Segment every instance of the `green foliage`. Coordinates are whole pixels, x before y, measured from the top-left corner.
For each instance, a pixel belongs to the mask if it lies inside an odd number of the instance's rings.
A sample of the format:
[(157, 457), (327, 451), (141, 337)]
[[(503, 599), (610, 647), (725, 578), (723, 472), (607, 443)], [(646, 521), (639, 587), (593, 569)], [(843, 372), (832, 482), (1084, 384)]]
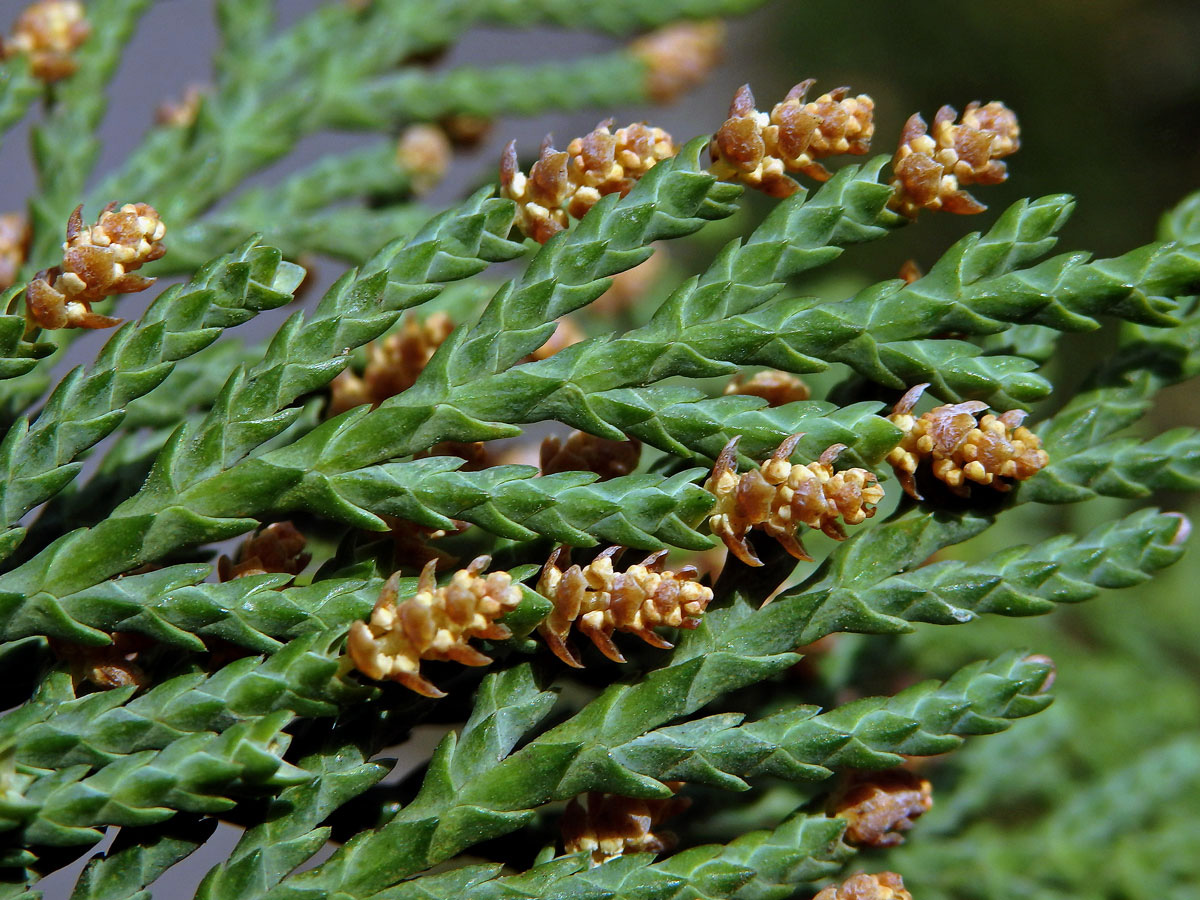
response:
[[(37, 882), (116, 828), (115, 842), (86, 862), (73, 899), (144, 898), (226, 820), (244, 831), (198, 886), (203, 900), (783, 899), (845, 878), (858, 848), (835, 804), (847, 778), (959, 751), (922, 769), (936, 783), (937, 807), (887, 860), (921, 897), (1166, 896), (1188, 882), (1192, 819), (1178, 807), (1197, 798), (1195, 609), (1146, 616), (1135, 601), (1087, 619), (1076, 604), (1149, 581), (1183, 556), (1187, 520), (1129, 500), (1171, 505), (1200, 485), (1200, 438), (1194, 427), (1161, 428), (1160, 392), (1200, 374), (1200, 194), (1165, 215), (1158, 240), (1109, 259), (1053, 251), (1076, 203), (1064, 194), (1017, 202), (944, 250), (922, 277), (869, 282), (866, 244), (921, 226), (895, 213), (888, 155), (842, 167), (821, 186), (762, 208), (711, 172), (702, 135), (537, 248), (514, 233), (515, 203), (453, 168), (449, 209), (418, 195), (429, 173), (395, 153), (393, 136), (411, 124), (608, 108), (649, 100), (655, 60), (632, 48), (491, 67), (427, 65), (472, 27), (561, 26), (619, 35), (753, 8), (757, 1), (380, 0), (325, 4), (282, 28), (269, 0), (218, 0), (215, 75), (191, 122), (155, 126), (114, 172), (93, 178), (109, 82), (148, 3), (93, 0), (75, 74), (46, 87), (19, 52), (0, 63), (0, 131), (42, 104), (31, 131), (38, 186), (28, 204), (34, 240), (0, 319), (0, 663), (10, 710), (0, 721), (0, 879), (3, 896), (36, 895)], [(55, 366), (78, 333), (39, 331), (24, 316), (24, 283), (57, 261), (64, 223), (81, 200), (92, 213), (113, 199), (153, 203), (167, 224), (167, 256), (146, 271), (183, 277), (110, 335), (93, 362), (59, 376)], [(566, 601), (536, 578), (556, 544), (586, 564), (608, 545), (672, 553), (662, 565), (722, 570), (697, 578), (714, 595), (694, 628), (660, 629), (658, 642), (616, 633), (624, 663), (582, 648), (580, 672), (545, 651), (536, 627)], [(805, 533), (816, 560), (799, 566), (759, 528), (751, 535), (765, 566), (716, 560), (718, 500), (704, 482), (731, 440), (743, 472), (795, 435), (790, 460), (803, 466), (842, 444), (833, 467), (871, 469), (886, 497), (841, 543)], [(904, 496), (885, 462), (903, 434), (887, 414), (904, 391), (924, 381), (937, 404), (981, 399), (998, 411), (1029, 408), (1050, 463), (1023, 483)], [(556, 838), (562, 804), (592, 791), (657, 804), (680, 792), (698, 805), (677, 819), (681, 849), (596, 860)], [(418, 632), (426, 559), (442, 584), (480, 555), (518, 584), (519, 601), (478, 649), (480, 669), (451, 662), (458, 623), (484, 630), (460, 590), (431, 594), (443, 629)], [(447, 696), (436, 700), (364, 676), (347, 652), (347, 634), (374, 611), (394, 586), (409, 649)], [(560, 424), (641, 449), (634, 472), (602, 472), (610, 449), (554, 473), (527, 464), (535, 439)], [(354, 264), (257, 348), (231, 330), (300, 298), (313, 253)], [(303, 138), (334, 129), (389, 135), (243, 189), (246, 179), (288, 156)], [(759, 366), (812, 376), (815, 399), (780, 403), (724, 391), (729, 377)], [(408, 353), (402, 386), (332, 416), (330, 393), (374, 382), (388, 352)], [(274, 559), (270, 530), (241, 552), (215, 545), (293, 517), (313, 559)], [(628, 580), (579, 611), (589, 627), (608, 609), (622, 628), (651, 620)], [(670, 258), (629, 310), (614, 316), (595, 301), (651, 257)], [(405, 780), (389, 779), (388, 747), (411, 758), (418, 724), (439, 729), (437, 749)], [(413, 349), (421, 321), (438, 312), (457, 324), (447, 339)], [(1113, 343), (1093, 367), (1063, 361), (1098, 332)], [(1162, 691), (1128, 675), (1129, 661), (1162, 671)], [(564, 321), (587, 332), (564, 348), (553, 341)], [(664, 576), (654, 611), (670, 614), (672, 577)], [(1139, 703), (1161, 714), (1153, 728), (1132, 724)], [(691, 130), (711, 135), (722, 115), (706, 110)], [(1053, 668), (1069, 687), (1048, 714)]]

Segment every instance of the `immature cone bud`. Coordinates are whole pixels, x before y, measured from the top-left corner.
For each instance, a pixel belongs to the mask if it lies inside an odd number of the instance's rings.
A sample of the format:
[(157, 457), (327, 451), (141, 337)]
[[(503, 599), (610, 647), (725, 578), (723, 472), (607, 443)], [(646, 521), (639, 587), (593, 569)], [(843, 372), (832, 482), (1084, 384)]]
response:
[(859, 467), (836, 472), (831, 465), (846, 445), (835, 444), (825, 450), (817, 462), (796, 466), (788, 461), (802, 435), (797, 433), (784, 441), (770, 458), (757, 469), (740, 475), (736, 472), (736, 449), (739, 438), (735, 437), (724, 447), (705, 486), (718, 500), (709, 522), (712, 533), (720, 537), (732, 553), (747, 565), (762, 566), (761, 562), (745, 539), (751, 529), (758, 526), (776, 540), (792, 555), (801, 560), (811, 560), (795, 532), (801, 524), (818, 529), (836, 540), (845, 540), (846, 534), (838, 518), (851, 525), (858, 524), (875, 514), (874, 506), (884, 495), (873, 473)]
[(777, 407), (789, 403), (809, 400), (811, 394), (809, 388), (801, 379), (789, 373), (775, 370), (766, 370), (755, 373), (749, 380), (743, 381), (740, 375), (731, 380), (724, 390), (724, 394), (756, 396), (766, 400), (770, 407)]
[(449, 139), (441, 128), (435, 125), (417, 124), (406, 128), (401, 134), (397, 145), (396, 158), (398, 166), (409, 172), (415, 193), (425, 193), (437, 186), (444, 176), (451, 162), (452, 150)]
[(976, 414), (987, 409), (987, 403), (973, 401), (939, 406), (917, 418), (911, 412), (929, 384), (925, 382), (909, 390), (896, 405), (889, 420), (903, 432), (900, 442), (887, 458), (906, 492), (917, 500), (923, 499), (916, 488), (914, 475), (923, 461), (929, 460), (932, 475), (945, 483), (959, 496), (969, 496), (969, 482), (990, 486), (999, 491), (1011, 490), (1011, 482), (1030, 478), (1048, 464), (1049, 458), (1037, 436), (1021, 424), (1026, 414), (1018, 409), (996, 416), (989, 413), (977, 421)]
[(839, 885), (832, 885), (817, 893), (812, 900), (912, 900), (912, 895), (905, 889), (900, 875), (890, 872), (882, 872), (874, 875), (862, 874), (856, 875)]
[(49, 329), (69, 327), (100, 328), (115, 325), (120, 320), (92, 313), (91, 303), (115, 294), (142, 291), (155, 281), (132, 273), (144, 264), (161, 258), (167, 252), (162, 242), (166, 229), (155, 209), (145, 203), (127, 204), (114, 211), (114, 203), (107, 206), (94, 226), (84, 227), (81, 216), (82, 207), (77, 207), (68, 221), (62, 265), (41, 273), (27, 287), (27, 315), (34, 324)]
[(351, 662), (369, 678), (395, 680), (422, 695), (435, 698), (446, 695), (420, 674), (420, 660), (452, 661), (471, 666), (489, 665), (493, 660), (466, 643), (473, 638), (502, 640), (512, 636), (508, 628), (494, 621), (519, 605), (521, 593), (507, 572), (492, 572), (484, 578), (481, 574), (491, 562), (489, 556), (481, 556), (453, 575), (447, 586), (437, 587), (434, 576), (436, 561), (427, 562), (420, 576), (416, 595), (397, 603), (399, 572), (387, 580), (368, 622), (354, 622), (351, 627), (347, 647)]
[(45, 81), (55, 81), (70, 76), (78, 69), (74, 53), (90, 35), (91, 27), (86, 19), (83, 5), (75, 0), (41, 0), (26, 8), (17, 19), (12, 36), (5, 44), (3, 56), (12, 56), (21, 53), (29, 55), (33, 75)]
[(31, 233), (28, 220), (23, 214), (13, 212), (0, 215), (0, 291), (7, 289), (16, 283), (17, 275), (27, 256)]
[(526, 176), (519, 171), (515, 142), (508, 144), (501, 161), (501, 194), (517, 203), (517, 224), (523, 233), (542, 244), (567, 227), (568, 217), (581, 218), (606, 194), (627, 194), (636, 182), (658, 163), (675, 155), (677, 150), (669, 134), (659, 128), (636, 123), (612, 132), (610, 120), (600, 123), (590, 134), (572, 140), (565, 152), (555, 150), (548, 135), (543, 143), (539, 159)]
[(583, 663), (565, 640), (575, 623), (605, 656), (616, 662), (626, 662), (611, 638), (614, 631), (628, 632), (657, 648), (670, 649), (673, 645), (656, 634), (652, 629), (659, 626), (694, 629), (713, 595), (711, 589), (696, 582), (698, 574), (694, 567), (685, 567), (676, 572), (661, 569), (667, 550), (658, 551), (623, 572), (614, 572), (612, 557), (621, 548), (609, 547), (586, 566), (571, 565), (564, 572), (558, 562), (567, 554), (564, 548), (556, 549), (543, 569), (536, 590), (554, 603), (554, 609), (537, 629), (556, 656), (572, 667), (581, 668)]
[(849, 87), (840, 87), (811, 102), (805, 100), (808, 91), (816, 81), (809, 79), (794, 86), (782, 102), (776, 105), (769, 115), (756, 109), (753, 95), (748, 85), (743, 85), (736, 94), (730, 108), (729, 117), (715, 135), (710, 146), (713, 173), (725, 180), (738, 180), (779, 198), (790, 196), (800, 187), (785, 172), (799, 172), (819, 181), (827, 180), (831, 173), (816, 160), (834, 155), (867, 153), (874, 130), (873, 116), (874, 102), (867, 94), (849, 98)]
[(385, 400), (406, 390), (413, 385), (438, 348), (449, 336), (455, 326), (447, 315), (441, 312), (432, 314), (421, 321), (411, 316), (406, 317), (401, 327), (379, 341), (371, 342), (367, 347), (368, 362), (361, 377), (348, 369), (340, 373), (331, 384), (331, 397), (328, 414), (332, 416), (366, 403), (377, 406)]
[(543, 475), (572, 471), (588, 471), (597, 473), (602, 481), (630, 474), (637, 466), (640, 454), (640, 442), (632, 439), (623, 441), (610, 440), (579, 431), (573, 431), (564, 442), (558, 435), (550, 435), (543, 439), (540, 448), (540, 467)]
[(453, 146), (464, 148), (475, 148), (486, 139), (493, 126), (492, 120), (482, 116), (465, 113), (458, 113), (442, 118), (439, 123), (445, 134)]
[(883, 847), (893, 846), (903, 842), (902, 832), (911, 828), (915, 820), (932, 807), (932, 792), (930, 782), (902, 769), (875, 773), (865, 773), (854, 778), (845, 788), (832, 798), (828, 811), (830, 815), (847, 820), (847, 826), (844, 838), (848, 844), (858, 846)]
[(413, 458), (424, 458), (438, 456), (448, 456), (457, 457), (464, 460), (464, 464), (458, 471), (480, 471), (492, 465), (491, 454), (486, 442), (466, 442), (444, 441), (434, 445), (425, 451), (415, 454)]
[(890, 207), (913, 219), (922, 208), (964, 214), (980, 213), (986, 208), (960, 186), (971, 184), (997, 184), (1007, 179), (1006, 165), (998, 160), (1017, 151), (1020, 146), (1017, 116), (1002, 103), (994, 101), (984, 105), (972, 101), (965, 110), (961, 124), (953, 124), (957, 114), (953, 107), (943, 106), (936, 115), (931, 133), (920, 114), (914, 114), (905, 125), (893, 164), (893, 196)]
[[(589, 791), (585, 805), (577, 796), (569, 802), (561, 822), (565, 853), (590, 852), (592, 867), (627, 853), (658, 853), (671, 850), (678, 840), (671, 832), (657, 831), (656, 825), (690, 807), (689, 799), (677, 796), (663, 799), (640, 799)], [(682, 786), (682, 782), (666, 782), (667, 786), (676, 791)]]
[(155, 122), (160, 125), (178, 127), (187, 127), (194, 123), (207, 89), (201, 85), (191, 84), (185, 90), (181, 100), (168, 100), (160, 103), (155, 112)]
[(305, 553), (306, 539), (290, 520), (270, 524), (242, 543), (235, 563), (223, 555), (218, 561), (218, 578), (223, 582), (247, 576), (274, 573), (297, 575), (302, 571), (311, 559), (311, 554)]
[(104, 646), (79, 645), (56, 639), (50, 639), (50, 647), (56, 656), (68, 664), (73, 684), (77, 686), (88, 683), (104, 691), (133, 685), (144, 689), (151, 681), (137, 662), (138, 652), (151, 646), (152, 642), (144, 636), (130, 633), (116, 632), (111, 635), (112, 643)]
[(685, 92), (699, 85), (721, 60), (725, 31), (724, 24), (717, 19), (700, 22), (682, 22), (666, 26), (639, 38), (630, 45), (630, 51), (646, 63), (648, 70), (647, 86), (651, 98), (658, 103), (672, 102)]

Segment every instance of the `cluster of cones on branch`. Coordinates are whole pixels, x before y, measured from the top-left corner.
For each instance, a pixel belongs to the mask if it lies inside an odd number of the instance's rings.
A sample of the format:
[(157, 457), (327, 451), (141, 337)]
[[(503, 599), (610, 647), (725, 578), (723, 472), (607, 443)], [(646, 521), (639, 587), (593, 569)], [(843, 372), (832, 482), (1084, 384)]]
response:
[[(849, 87), (839, 87), (808, 101), (813, 78), (796, 84), (769, 112), (758, 110), (749, 84), (738, 88), (725, 121), (710, 140), (711, 172), (722, 180), (739, 182), (781, 199), (801, 189), (793, 173), (825, 182), (832, 174), (820, 161), (834, 156), (868, 154), (875, 129), (873, 99), (867, 94), (852, 95)], [(590, 133), (572, 140), (565, 151), (557, 150), (549, 135), (527, 176), (520, 170), (515, 141), (506, 147), (500, 165), (501, 194), (517, 203), (516, 226), (527, 236), (542, 244), (568, 227), (570, 218), (583, 218), (605, 194), (627, 194), (641, 177), (679, 150), (669, 133), (643, 122), (612, 131), (612, 120), (605, 120)], [(905, 124), (893, 162), (891, 208), (912, 219), (924, 208), (968, 215), (987, 208), (963, 189), (966, 184), (998, 184), (1007, 178), (1006, 164), (1001, 160), (1020, 149), (1020, 131), (1015, 113), (999, 101), (969, 103), (959, 123), (953, 106), (939, 108), (931, 131), (918, 113)]]

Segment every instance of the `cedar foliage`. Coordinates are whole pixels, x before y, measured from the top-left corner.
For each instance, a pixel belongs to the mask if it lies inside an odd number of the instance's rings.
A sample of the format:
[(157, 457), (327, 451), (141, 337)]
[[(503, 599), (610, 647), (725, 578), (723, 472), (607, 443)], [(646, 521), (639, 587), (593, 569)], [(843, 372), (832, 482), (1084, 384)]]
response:
[[(26, 204), (31, 234), (0, 319), (0, 662), (8, 711), (0, 720), (0, 896), (38, 896), (37, 881), (117, 832), (87, 863), (72, 900), (147, 897), (150, 884), (203, 846), (221, 820), (245, 828), (233, 852), (209, 870), (196, 897), (225, 898), (806, 898), (858, 871), (899, 871), (915, 897), (1093, 896), (1166, 897), (1198, 876), (1187, 839), (1200, 793), (1194, 679), (1195, 605), (1148, 622), (1134, 602), (1068, 628), (1014, 621), (1146, 582), (1183, 555), (1187, 520), (1145, 505), (1146, 497), (1200, 488), (1200, 434), (1187, 427), (1148, 437), (1140, 426), (1159, 392), (1200, 372), (1200, 193), (1166, 213), (1159, 238), (1108, 260), (1054, 249), (1075, 205), (1065, 194), (1018, 201), (940, 253), (925, 274), (827, 296), (813, 273), (914, 222), (896, 212), (886, 151), (776, 201), (751, 229), (743, 188), (710, 172), (708, 142), (724, 111), (697, 118), (696, 138), (539, 247), (514, 229), (517, 209), (489, 182), (437, 213), (420, 197), (438, 164), (395, 151), (395, 134), (429, 122), (453, 130), (495, 118), (663, 99), (643, 42), (565, 62), (446, 68), (428, 63), (473, 26), (558, 26), (621, 36), (751, 10), (757, 0), (580, 3), (483, 0), (331, 2), (281, 28), (270, 0), (215, 0), (221, 36), (211, 88), (152, 130), (115, 172), (93, 173), (108, 83), (149, 0), (92, 0), (70, 72), (43, 84), (26, 54), (11, 51), (0, 65), (0, 128), (30, 117), (37, 188)], [(702, 578), (706, 608), (683, 628), (617, 632), (607, 660), (575, 635), (581, 670), (548, 652), (537, 631), (560, 598), (540, 595), (539, 569), (559, 545), (584, 566), (614, 545), (713, 568), (709, 472), (721, 455), (747, 473), (792, 436), (791, 462), (857, 468), (884, 488), (879, 512), (836, 542), (811, 534), (804, 564), (753, 530), (760, 568), (730, 558)], [(25, 286), (60, 260), (63, 228), (80, 202), (86, 222), (110, 201), (151, 203), (167, 226), (167, 254), (143, 272), (181, 278), (154, 299), (112, 331), (95, 360), (62, 374), (54, 366), (80, 332), (38, 329), (25, 313)], [(516, 608), (476, 629), (479, 668), (433, 658), (421, 670), (447, 695), (437, 700), (357, 673), (346, 656), (346, 636), (385, 592), (412, 599), (425, 561), (438, 558), (443, 597), (452, 572), (484, 554), (517, 585)], [(981, 486), (955, 493), (926, 478), (920, 500), (903, 492), (886, 461), (901, 437), (890, 407), (922, 381), (935, 401), (1027, 410), (1050, 464), (1006, 493)], [(592, 792), (662, 803), (680, 792), (693, 806), (670, 821), (679, 847), (595, 860), (557, 836), (564, 803)], [(837, 799), (849, 778), (904, 765), (935, 781), (935, 806), (898, 849), (855, 847)], [(414, 384), (380, 402), (329, 414), (331, 385), (383, 358), (367, 351), (435, 313), (459, 325), (427, 348)], [(502, 438), (525, 450), (543, 422), (642, 447), (636, 471), (540, 470), (493, 449)], [(375, 131), (386, 137), (246, 191), (241, 184), (316, 132)], [(1115, 322), (1118, 346), (1074, 388), (1052, 383), (1062, 335), (1093, 332)], [(230, 331), (297, 301), (316, 255), (352, 266), (255, 348)], [(688, 276), (675, 256), (623, 310), (601, 300), (617, 278), (695, 234), (707, 261)], [(219, 544), (289, 520), (309, 539), (284, 565)], [(765, 368), (811, 377), (813, 398), (776, 403), (725, 385)], [(397, 784), (382, 751), (403, 746), (421, 724), (445, 734), (418, 772)], [(1044, 716), (1054, 671), (1065, 681), (1093, 684)], [(1043, 510), (1070, 506), (1080, 527), (1061, 534)], [(546, 350), (566, 316), (582, 340)], [(1159, 670), (1151, 689), (1129, 675), (1131, 663)], [(1080, 757), (1080, 742), (1114, 749)]]

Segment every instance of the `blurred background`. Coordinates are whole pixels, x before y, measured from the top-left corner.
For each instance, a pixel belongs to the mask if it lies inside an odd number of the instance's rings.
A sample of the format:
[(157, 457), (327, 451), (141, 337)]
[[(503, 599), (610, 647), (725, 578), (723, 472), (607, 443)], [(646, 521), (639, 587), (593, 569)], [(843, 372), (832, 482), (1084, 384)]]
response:
[[(681, 140), (717, 129), (736, 87), (748, 81), (766, 109), (799, 80), (815, 76), (820, 92), (844, 83), (876, 98), (876, 152), (891, 152), (905, 118), (919, 110), (929, 120), (940, 105), (1000, 99), (1020, 113), (1023, 149), (1009, 161), (1010, 181), (976, 193), (991, 209), (974, 219), (931, 215), (886, 241), (846, 253), (811, 289), (841, 297), (896, 273), (907, 258), (926, 268), (967, 230), (985, 229), (1007, 205), (1022, 197), (1064, 192), (1077, 197), (1076, 213), (1062, 234), (1060, 248), (1114, 256), (1153, 239), (1161, 212), (1200, 186), (1200, 5), (1192, 0), (1016, 0), (1001, 4), (804, 1), (774, 3), (729, 24), (725, 60), (702, 87), (666, 109), (636, 108), (498, 121), (484, 145), (461, 158), (429, 203), (442, 206), (493, 175), (501, 147), (514, 137), (528, 159), (548, 130), (563, 144), (604, 117), (653, 121)], [(1190, 555), (1150, 585), (1104, 595), (1096, 601), (1037, 620), (978, 621), (951, 634), (929, 626), (902, 640), (844, 638), (824, 664), (832, 668), (877, 665), (922, 676), (945, 675), (967, 660), (1022, 645), (1057, 659), (1059, 700), (1049, 711), (997, 737), (975, 743), (950, 764), (934, 767), (940, 802), (915, 830), (907, 847), (861, 866), (902, 870), (916, 897), (1188, 897), (1200, 887), (1200, 552)], [(99, 173), (113, 169), (138, 144), (159, 103), (207, 80), (216, 34), (207, 0), (159, 0), (143, 21), (114, 85)], [(1022, 508), (954, 556), (966, 556), (1092, 527), (1103, 517), (1153, 502), (1167, 509), (1197, 509), (1187, 496), (1161, 496), (1134, 505), (1105, 500), (1068, 508)], [(509, 31), (473, 30), (437, 66), (564, 58), (614, 47), (613, 39), (555, 30)], [(714, 226), (671, 258), (681, 272), (693, 270), (726, 239), (746, 232), (773, 202), (756, 195), (736, 220)], [(20, 208), (32, 182), (25, 129), (12, 133), (0, 153), (0, 211)], [(1113, 330), (1067, 338), (1049, 368), (1052, 380), (1072, 384), (1113, 346)], [(1193, 386), (1165, 391), (1142, 433), (1200, 423)], [(307, 139), (287, 161), (256, 176), (252, 183), (267, 183), (329, 152), (370, 140), (360, 135), (327, 134)], [(214, 858), (202, 852), (175, 869), (158, 896), (187, 896)], [(75, 344), (65, 366), (92, 357), (105, 335), (91, 335)], [(45, 880), (46, 897), (65, 897), (77, 868)], [(281, 18), (289, 22), (318, 4), (306, 0), (279, 0)], [(7, 27), (25, 4), (20, 0), (0, 0), (0, 27)], [(224, 854), (237, 838), (233, 827), (219, 831), (211, 854)], [(281, 319), (265, 315), (254, 322), (249, 337), (268, 335)], [(320, 282), (327, 285), (344, 268), (339, 262), (318, 263)]]

